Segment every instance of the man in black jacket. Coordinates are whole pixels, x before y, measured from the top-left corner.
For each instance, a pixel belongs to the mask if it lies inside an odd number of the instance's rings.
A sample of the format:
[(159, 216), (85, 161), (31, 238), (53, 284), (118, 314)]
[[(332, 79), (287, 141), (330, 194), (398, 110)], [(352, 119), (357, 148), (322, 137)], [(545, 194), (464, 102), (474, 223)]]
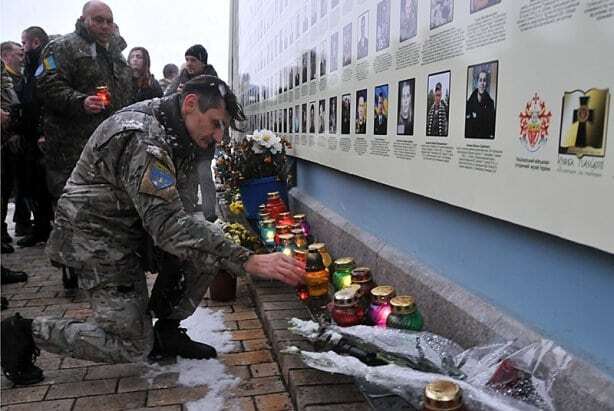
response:
[(51, 200), (47, 188), (45, 170), (42, 153), (38, 146), (38, 141), (42, 134), (41, 113), (40, 104), (35, 92), (35, 73), (42, 50), (50, 40), (42, 28), (33, 25), (22, 32), (22, 43), (25, 53), (25, 62), (22, 86), (18, 93), (21, 102), (22, 112), (20, 131), (24, 139), (23, 145), (25, 161), (22, 165), (23, 169), (23, 182), (22, 187), (26, 196), (31, 199), (31, 206), (34, 217), (34, 226), (31, 234), (19, 240), (16, 244), (25, 248), (47, 240), (51, 228), (52, 212)]

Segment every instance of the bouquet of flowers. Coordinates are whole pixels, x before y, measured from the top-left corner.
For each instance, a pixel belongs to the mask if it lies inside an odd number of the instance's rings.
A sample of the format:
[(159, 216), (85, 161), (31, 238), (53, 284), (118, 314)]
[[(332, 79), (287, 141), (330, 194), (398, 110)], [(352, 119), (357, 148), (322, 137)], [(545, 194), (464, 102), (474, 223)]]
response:
[(231, 189), (237, 188), (241, 181), (266, 177), (276, 176), (281, 181), (286, 182), (288, 177), (288, 162), (286, 154), (286, 149), (289, 145), (288, 141), (278, 136), (269, 130), (255, 130), (253, 134), (237, 139), (232, 139), (222, 145), (222, 154), (217, 160), (217, 172), (227, 187)]

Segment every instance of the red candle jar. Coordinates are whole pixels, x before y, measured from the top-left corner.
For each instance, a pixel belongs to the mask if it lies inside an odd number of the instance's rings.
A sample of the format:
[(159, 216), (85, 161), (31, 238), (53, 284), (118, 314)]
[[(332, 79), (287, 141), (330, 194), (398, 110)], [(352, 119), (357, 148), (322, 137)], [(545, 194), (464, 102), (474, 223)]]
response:
[(100, 87), (96, 87), (96, 96), (102, 99), (103, 104), (105, 108), (105, 109), (109, 107), (111, 103), (111, 95), (109, 91), (107, 86), (98, 86)]
[(282, 212), (280, 213), (279, 213), (277, 218), (278, 224), (292, 226), (295, 222), (294, 218), (293, 218), (289, 212)]
[(267, 197), (268, 197), (266, 205), (266, 209), (273, 219), (277, 219), (278, 214), (287, 211), (286, 205), (283, 202), (278, 192), (267, 193)]
[(359, 303), (365, 309), (369, 306), (371, 291), (376, 285), (372, 278), (370, 270), (368, 267), (358, 267), (352, 270), (351, 277), (351, 284), (359, 286), (360, 290), (360, 294)]
[(286, 225), (277, 225), (276, 228), (275, 241), (275, 245), (279, 246), (281, 242), (280, 237), (280, 235), (285, 234), (290, 234), (290, 227)]
[(343, 327), (358, 325), (362, 323), (364, 315), (364, 310), (359, 306), (357, 297), (353, 288), (346, 288), (335, 293), (333, 306), (331, 315), (336, 324)]

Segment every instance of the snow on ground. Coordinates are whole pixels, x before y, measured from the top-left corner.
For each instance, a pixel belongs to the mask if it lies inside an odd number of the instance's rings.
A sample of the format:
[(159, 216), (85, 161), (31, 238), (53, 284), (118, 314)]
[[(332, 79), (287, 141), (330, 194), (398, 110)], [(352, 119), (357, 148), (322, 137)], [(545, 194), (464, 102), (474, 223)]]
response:
[[(176, 364), (165, 366), (159, 366), (153, 367), (147, 376), (151, 381), (160, 374), (173, 373), (179, 373), (177, 385), (190, 387), (204, 385), (208, 386), (209, 390), (206, 396), (198, 400), (184, 404), (189, 411), (195, 410), (221, 411), (226, 405), (226, 393), (239, 384), (240, 379), (228, 373), (225, 366), (218, 359), (202, 360), (192, 360), (177, 358)], [(231, 339), (231, 333), (224, 330), (224, 316), (222, 312), (203, 307), (198, 307), (193, 315), (180, 324), (187, 329), (188, 335), (193, 339), (211, 345), (217, 350), (218, 354), (232, 351), (235, 346)]]

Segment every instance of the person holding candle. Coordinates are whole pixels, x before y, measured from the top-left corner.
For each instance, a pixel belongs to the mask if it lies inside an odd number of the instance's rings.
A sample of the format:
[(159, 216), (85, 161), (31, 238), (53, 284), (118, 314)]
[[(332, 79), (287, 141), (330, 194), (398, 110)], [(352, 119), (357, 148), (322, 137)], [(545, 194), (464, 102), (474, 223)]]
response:
[[(227, 239), (205, 220), (194, 218), (190, 213), (195, 210), (195, 193), (189, 179), (197, 149), (220, 142), (227, 127), (237, 128), (237, 122), (246, 120), (243, 110), (229, 87), (215, 76), (200, 76), (186, 83), (181, 94), (134, 104), (108, 118), (91, 136), (58, 204), (54, 227), (47, 245), (47, 253), (52, 261), (71, 267), (78, 273), (79, 284), (92, 305), (93, 315), (88, 319), (37, 317), (32, 320), (16, 315), (2, 321), (2, 363), (5, 373), (14, 381), (36, 368), (33, 359), (41, 348), (52, 352), (67, 353), (76, 358), (108, 363), (132, 362), (178, 356), (196, 359), (216, 357), (214, 347), (191, 340), (179, 322), (190, 316), (198, 306), (215, 274), (220, 268), (236, 275), (242, 273), (278, 280), (294, 286), (302, 282), (306, 271), (298, 261), (281, 253), (257, 255)], [(147, 284), (139, 253), (145, 234), (151, 235), (157, 246), (181, 260), (184, 267), (183, 285), (175, 300), (148, 301)], [(16, 354), (9, 355), (11, 347), (20, 347)], [(159, 319), (153, 327), (151, 313)], [(161, 292), (155, 299), (164, 299)]]

